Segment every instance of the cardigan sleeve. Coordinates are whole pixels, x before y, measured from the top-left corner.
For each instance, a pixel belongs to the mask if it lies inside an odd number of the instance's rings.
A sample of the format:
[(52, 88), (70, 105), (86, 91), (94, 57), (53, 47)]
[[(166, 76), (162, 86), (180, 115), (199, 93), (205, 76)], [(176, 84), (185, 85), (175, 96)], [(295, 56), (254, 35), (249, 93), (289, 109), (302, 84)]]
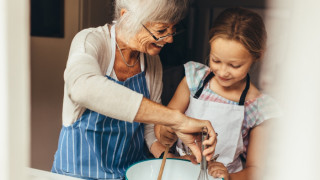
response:
[[(160, 103), (161, 103), (161, 97), (163, 85), (162, 80), (162, 65), (159, 56), (148, 56), (147, 54), (147, 66), (148, 64), (146, 76), (147, 74), (147, 81), (149, 82), (150, 88), (149, 87), (150, 95), (150, 99), (155, 102)], [(154, 130), (154, 124), (146, 124), (145, 127), (145, 133), (144, 131), (145, 139), (146, 143), (150, 151), (150, 149), (153, 143), (157, 141), (157, 138), (155, 137)]]
[[(81, 112), (77, 109), (85, 108), (90, 109), (104, 115), (117, 119), (132, 122), (134, 119), (142, 101), (143, 95), (122, 86), (106, 78), (104, 72), (105, 67), (101, 67), (108, 65), (107, 61), (109, 61), (111, 51), (110, 44), (100, 31), (88, 29), (80, 32), (73, 39), (66, 68), (64, 73), (65, 89), (64, 107), (64, 118), (73, 118), (73, 123), (75, 117), (80, 115), (73, 115), (77, 112)], [(65, 123), (70, 125), (70, 121)]]

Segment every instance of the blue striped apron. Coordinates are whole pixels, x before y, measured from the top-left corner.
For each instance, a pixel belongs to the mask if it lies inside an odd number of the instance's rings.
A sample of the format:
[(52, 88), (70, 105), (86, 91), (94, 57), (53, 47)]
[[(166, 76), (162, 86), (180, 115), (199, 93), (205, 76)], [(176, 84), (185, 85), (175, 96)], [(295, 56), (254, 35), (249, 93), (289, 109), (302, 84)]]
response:
[[(147, 158), (147, 153), (144, 147), (144, 124), (135, 122), (132, 123), (119, 120), (103, 115), (89, 109), (87, 109), (79, 119), (70, 126), (67, 127), (63, 126), (60, 134), (58, 148), (55, 154), (53, 163), (52, 172), (87, 179), (124, 179), (125, 170), (131, 165), (136, 162)], [(144, 95), (144, 97), (148, 98), (150, 97), (145, 76), (144, 67), (141, 68), (142, 72), (122, 82), (110, 77), (110, 67), (113, 68), (114, 60), (114, 54), (113, 54), (106, 77), (111, 80)], [(114, 43), (114, 34), (111, 33), (112, 43)]]

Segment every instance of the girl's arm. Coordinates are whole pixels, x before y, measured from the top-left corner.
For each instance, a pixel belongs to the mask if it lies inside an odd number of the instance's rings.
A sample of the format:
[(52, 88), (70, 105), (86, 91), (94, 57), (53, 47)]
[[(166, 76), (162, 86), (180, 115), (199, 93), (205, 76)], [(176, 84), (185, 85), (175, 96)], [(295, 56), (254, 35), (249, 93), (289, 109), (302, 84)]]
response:
[[(172, 109), (180, 111), (182, 113), (184, 113), (188, 106), (189, 102), (189, 100), (190, 92), (187, 84), (186, 77), (184, 77), (179, 84), (174, 94), (167, 107), (171, 108)], [(163, 144), (169, 144), (171, 145), (177, 140), (176, 135), (172, 133), (173, 131), (172, 129), (166, 126), (159, 125), (155, 125), (155, 134), (158, 140)]]
[(189, 104), (190, 96), (190, 92), (187, 83), (186, 77), (184, 77), (181, 81), (177, 88), (174, 95), (170, 101), (168, 105), (168, 107), (174, 109), (178, 110), (182, 113), (184, 113), (186, 110)]
[[(267, 139), (269, 130), (271, 125), (271, 121), (269, 120), (253, 128), (250, 133), (248, 149), (247, 153), (246, 166), (243, 170), (236, 173), (229, 174), (229, 177), (225, 177), (224, 176), (225, 180), (254, 180), (261, 179), (261, 172), (263, 168), (262, 166), (264, 163), (266, 159), (265, 159)], [(212, 163), (210, 162), (208, 167), (209, 171), (209, 174), (214, 176), (215, 177), (223, 177), (216, 174), (215, 175), (214, 169), (218, 169), (219, 163)], [(223, 175), (228, 176), (228, 172)], [(223, 169), (223, 167), (220, 168)]]
[(244, 180), (252, 180), (259, 179), (262, 170), (262, 166), (265, 162), (266, 161), (265, 154), (267, 153), (266, 150), (267, 149), (266, 145), (268, 141), (267, 139), (269, 131), (272, 121), (268, 120), (252, 129), (250, 133), (248, 149), (247, 154), (246, 164), (246, 168), (242, 171), (230, 175), (231, 179), (231, 180), (235, 179)]

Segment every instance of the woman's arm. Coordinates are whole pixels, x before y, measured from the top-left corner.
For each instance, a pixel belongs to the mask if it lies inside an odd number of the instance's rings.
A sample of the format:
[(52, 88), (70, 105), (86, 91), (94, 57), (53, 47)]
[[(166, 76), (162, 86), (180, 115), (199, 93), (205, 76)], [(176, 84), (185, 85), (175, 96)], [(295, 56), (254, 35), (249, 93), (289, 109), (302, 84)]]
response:
[[(168, 105), (169, 108), (164, 108), (164, 106), (159, 104), (153, 103), (144, 98), (141, 103), (140, 108), (135, 118), (135, 121), (139, 122), (143, 122), (150, 121), (146, 123), (156, 122), (153, 124), (160, 124), (170, 126), (174, 126), (177, 122), (175, 121), (185, 119), (180, 117), (182, 116), (184, 112), (188, 105), (189, 101), (189, 92), (186, 81), (185, 77), (180, 83), (172, 99)], [(157, 113), (159, 109), (163, 113)], [(164, 124), (163, 122), (168, 122), (168, 124), (166, 123)], [(160, 121), (159, 120), (159, 119), (165, 119)]]
[[(65, 88), (63, 110), (63, 121), (68, 121), (68, 125), (74, 122), (80, 117), (82, 112), (87, 108), (102, 114), (113, 118), (131, 122), (133, 121), (140, 106), (143, 96), (143, 95), (129, 89), (112, 81), (105, 77), (105, 72), (109, 65), (111, 56), (110, 49), (110, 38), (106, 42), (105, 38), (109, 38), (108, 34), (105, 36), (102, 32), (94, 30), (84, 30), (78, 33), (74, 38), (71, 45), (66, 68), (64, 72)], [(106, 56), (102, 56), (103, 53)]]

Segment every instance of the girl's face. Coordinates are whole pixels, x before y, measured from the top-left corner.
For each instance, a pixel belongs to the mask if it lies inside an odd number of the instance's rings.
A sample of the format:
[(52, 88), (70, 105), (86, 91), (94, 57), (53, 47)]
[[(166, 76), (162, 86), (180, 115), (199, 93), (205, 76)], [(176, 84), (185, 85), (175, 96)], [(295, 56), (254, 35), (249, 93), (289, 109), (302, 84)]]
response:
[(219, 85), (223, 87), (228, 88), (236, 87), (242, 83), (248, 72), (253, 62), (253, 58), (246, 48), (240, 43), (236, 41), (222, 38), (217, 38), (211, 43), (210, 58), (210, 62), (209, 64), (210, 68), (215, 75), (214, 79), (215, 78)]
[(135, 48), (134, 49), (138, 51), (146, 53), (150, 55), (158, 55), (165, 44), (174, 42), (173, 41), (173, 37), (171, 35), (176, 32), (174, 25), (176, 24), (156, 23), (147, 23), (142, 28), (132, 40), (132, 43)]

